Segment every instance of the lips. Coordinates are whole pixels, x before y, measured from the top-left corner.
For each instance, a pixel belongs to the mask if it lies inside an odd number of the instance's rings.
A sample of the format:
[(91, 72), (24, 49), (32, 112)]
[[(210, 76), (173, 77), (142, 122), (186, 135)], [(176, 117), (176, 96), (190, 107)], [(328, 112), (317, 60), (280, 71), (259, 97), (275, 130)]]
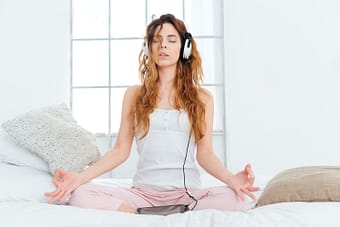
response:
[(160, 53), (159, 56), (161, 57), (165, 57), (170, 56), (168, 54), (164, 53)]

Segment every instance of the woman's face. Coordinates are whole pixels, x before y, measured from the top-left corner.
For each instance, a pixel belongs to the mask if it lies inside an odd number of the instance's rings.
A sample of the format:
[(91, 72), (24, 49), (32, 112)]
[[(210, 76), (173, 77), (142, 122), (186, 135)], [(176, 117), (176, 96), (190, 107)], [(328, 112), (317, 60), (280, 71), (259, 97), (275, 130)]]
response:
[(151, 43), (152, 52), (152, 56), (156, 63), (160, 67), (164, 67), (176, 65), (179, 58), (181, 47), (181, 42), (179, 34), (172, 24), (168, 23), (164, 23), (162, 27), (160, 26), (156, 29), (154, 38)]

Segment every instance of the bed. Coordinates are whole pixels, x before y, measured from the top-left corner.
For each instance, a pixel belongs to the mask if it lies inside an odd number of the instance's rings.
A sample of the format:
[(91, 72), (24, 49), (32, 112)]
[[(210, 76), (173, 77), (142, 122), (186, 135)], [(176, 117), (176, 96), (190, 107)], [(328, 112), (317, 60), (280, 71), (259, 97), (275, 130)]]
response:
[[(248, 226), (340, 226), (340, 202), (288, 202), (271, 204), (253, 208), (244, 212), (225, 212), (214, 210), (191, 211), (181, 214), (175, 214), (167, 216), (141, 215), (110, 211), (90, 209), (85, 209), (64, 205), (52, 205), (47, 203), (42, 193), (52, 188), (49, 175), (39, 170), (30, 169), (30, 167), (15, 166), (10, 164), (0, 163), (1, 181), (2, 192), (0, 204), (0, 211), (1, 215), (0, 226), (4, 226), (8, 227), (13, 226), (37, 227), (41, 226), (56, 227), (81, 227), (100, 226), (104, 227), (109, 226), (158, 226), (162, 227), (169, 226), (193, 226), (197, 227), (202, 226), (233, 226), (237, 227)], [(99, 179), (94, 181), (99, 184), (108, 184), (124, 186), (129, 186), (129, 179)]]
[[(4, 163), (0, 163), (1, 184), (0, 209), (1, 216), (0, 225), (8, 227), (12, 226), (39, 227), (37, 226), (61, 227), (82, 226), (80, 227), (101, 226), (158, 226), (162, 227), (169, 226), (236, 226), (234, 227), (246, 226), (340, 226), (340, 202), (287, 202), (264, 205), (260, 207), (256, 207), (244, 212), (225, 212), (214, 210), (192, 211), (181, 214), (175, 214), (167, 216), (143, 215), (130, 214), (121, 212), (79, 208), (66, 205), (52, 205), (47, 203), (47, 199), (43, 195), (44, 192), (53, 188), (53, 186), (50, 182), (50, 174), (30, 167), (20, 166)], [(129, 186), (131, 179), (105, 179), (94, 180), (94, 183), (112, 185)], [(210, 184), (209, 179), (205, 184)]]
[[(0, 177), (1, 181), (0, 190), (0, 226), (8, 227), (15, 226), (35, 227), (44, 226), (49, 227), (132, 226), (150, 226), (154, 227), (179, 226), (236, 226), (340, 226), (340, 184), (339, 167), (333, 166), (306, 166), (286, 170), (271, 176), (257, 176), (256, 185), (263, 189), (256, 193), (258, 200), (254, 202), (249, 201), (250, 210), (242, 212), (225, 212), (214, 210), (191, 211), (184, 213), (165, 216), (131, 214), (113, 211), (77, 208), (66, 204), (62, 205), (48, 204), (44, 192), (53, 190), (54, 186), (51, 181), (51, 174), (57, 166), (76, 171), (98, 159), (98, 150), (94, 145), (95, 139), (75, 122), (67, 106), (62, 105), (42, 109), (21, 115), (3, 123), (0, 132)], [(129, 187), (132, 179), (106, 178), (99, 178), (90, 183)], [(214, 186), (220, 183), (203, 174), (203, 186)], [(67, 129), (78, 137), (68, 140)], [(85, 152), (85, 158), (74, 158)], [(79, 150), (73, 148), (78, 146), (82, 148)]]

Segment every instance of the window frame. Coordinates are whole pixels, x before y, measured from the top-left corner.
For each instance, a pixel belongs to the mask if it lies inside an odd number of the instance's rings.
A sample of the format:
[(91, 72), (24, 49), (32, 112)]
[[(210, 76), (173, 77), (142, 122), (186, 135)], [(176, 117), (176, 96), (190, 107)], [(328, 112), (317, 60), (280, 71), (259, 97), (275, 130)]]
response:
[[(96, 133), (95, 131), (97, 137), (105, 137), (108, 141), (108, 147), (111, 148), (113, 142), (117, 136), (117, 132), (112, 131), (112, 89), (117, 89), (126, 88), (131, 85), (116, 85), (112, 83), (112, 68), (111, 63), (112, 53), (111, 46), (112, 42), (124, 40), (140, 40), (141, 44), (143, 41), (143, 37), (111, 37), (111, 0), (108, 0), (108, 38), (73, 38), (73, 0), (69, 2), (71, 7), (70, 24), (70, 107), (73, 111), (74, 105), (74, 93), (75, 89), (107, 89), (108, 95), (108, 126), (107, 133)], [(74, 55), (73, 50), (74, 46), (74, 42), (91, 41), (97, 41), (102, 40), (108, 41), (108, 84), (101, 86), (75, 86), (73, 80), (73, 59)], [(213, 130), (213, 136), (222, 136), (223, 140), (223, 154), (222, 159), (226, 165), (226, 146), (227, 148), (226, 139), (226, 103), (225, 92), (226, 88), (225, 83), (224, 55), (224, 36), (223, 21), (222, 23), (222, 35), (195, 35), (195, 40), (214, 39), (212, 40), (221, 39), (222, 58), (221, 60), (222, 64), (220, 69), (223, 74), (220, 82), (216, 83), (203, 83), (202, 86), (207, 88), (214, 87), (221, 89), (222, 94), (224, 94), (221, 100), (222, 105), (219, 109), (223, 111), (221, 121), (223, 122), (223, 126), (221, 130)], [(145, 0), (145, 27), (149, 22), (148, 15), (148, 0)], [(184, 22), (186, 17), (186, 0), (182, 0), (183, 13), (182, 15)], [(223, 8), (221, 6), (221, 13), (223, 19)], [(220, 1), (223, 7), (223, 5), (223, 0)], [(215, 5), (215, 0), (211, 2)]]

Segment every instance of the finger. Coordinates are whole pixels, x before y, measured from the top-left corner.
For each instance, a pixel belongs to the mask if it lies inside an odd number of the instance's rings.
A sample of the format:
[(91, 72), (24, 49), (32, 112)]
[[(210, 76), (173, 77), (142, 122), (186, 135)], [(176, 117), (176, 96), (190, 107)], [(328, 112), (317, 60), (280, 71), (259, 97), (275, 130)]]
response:
[(49, 204), (53, 204), (59, 199), (58, 196), (55, 196), (51, 198), (48, 202)]
[(255, 187), (251, 184), (252, 185), (248, 185), (247, 188), (248, 191), (258, 191), (262, 189), (259, 187)]
[(64, 202), (70, 193), (69, 191), (65, 191), (65, 192), (59, 201), (61, 202), (59, 203), (64, 203)]
[(248, 179), (250, 184), (253, 185), (255, 181), (255, 177), (253, 173), (251, 171), (248, 175)]
[(61, 190), (59, 185), (57, 185), (56, 189), (54, 191), (50, 192), (47, 192), (44, 194), (50, 197), (53, 197), (57, 195), (60, 191)]
[(50, 197), (54, 196), (56, 193), (56, 189), (55, 191), (49, 192), (45, 192), (44, 195)]
[(53, 192), (48, 192), (44, 194), (50, 197), (55, 197), (59, 195), (57, 194), (59, 194), (63, 191), (61, 187), (62, 186), (58, 186)]
[(55, 173), (52, 179), (53, 184), (56, 185), (57, 185), (57, 184), (59, 181), (59, 175), (56, 173)]
[(245, 168), (245, 172), (249, 175), (252, 175), (253, 177), (254, 174), (250, 165), (249, 163)]
[(241, 190), (237, 189), (236, 192), (237, 195), (240, 199), (245, 200), (244, 194), (243, 194)]
[(54, 177), (55, 175), (56, 177), (62, 175), (60, 173), (60, 169), (55, 169), (54, 173)]
[(253, 200), (256, 201), (256, 196), (252, 193), (246, 189), (242, 189), (243, 193), (244, 193)]
[(66, 190), (62, 190), (61, 194), (60, 194), (58, 203), (60, 204), (64, 204), (65, 200), (67, 199), (71, 192), (72, 191), (68, 190), (64, 189)]
[(53, 184), (57, 185), (56, 186), (61, 182), (63, 181), (63, 176), (65, 175), (61, 175), (64, 173), (60, 171), (62, 170), (57, 169), (56, 168), (55, 173), (52, 180)]
[(251, 164), (249, 162), (245, 167), (245, 171), (248, 172), (251, 170)]
[(59, 192), (52, 197), (49, 201), (48, 203), (52, 204), (59, 200), (62, 196), (63, 196), (64, 192), (65, 191), (59, 190)]
[(65, 170), (60, 169), (56, 169), (56, 171), (57, 171), (59, 176), (62, 176), (66, 174), (68, 172), (63, 171)]
[(54, 191), (45, 193), (46, 195), (50, 196), (54, 196), (60, 192), (61, 188), (61, 182), (57, 181), (58, 182), (55, 182), (56, 189)]
[(60, 185), (62, 181), (60, 177), (55, 177), (57, 178), (53, 179), (53, 183), (56, 187), (60, 187), (58, 186)]
[(254, 182), (255, 181), (255, 177), (254, 172), (250, 169), (252, 168), (248, 168), (248, 173), (247, 171), (249, 181), (252, 186)]
[(262, 189), (259, 187), (249, 187), (248, 190), (254, 192), (259, 191)]
[(48, 202), (49, 204), (53, 204), (60, 198), (56, 196), (56, 197), (51, 198)]

